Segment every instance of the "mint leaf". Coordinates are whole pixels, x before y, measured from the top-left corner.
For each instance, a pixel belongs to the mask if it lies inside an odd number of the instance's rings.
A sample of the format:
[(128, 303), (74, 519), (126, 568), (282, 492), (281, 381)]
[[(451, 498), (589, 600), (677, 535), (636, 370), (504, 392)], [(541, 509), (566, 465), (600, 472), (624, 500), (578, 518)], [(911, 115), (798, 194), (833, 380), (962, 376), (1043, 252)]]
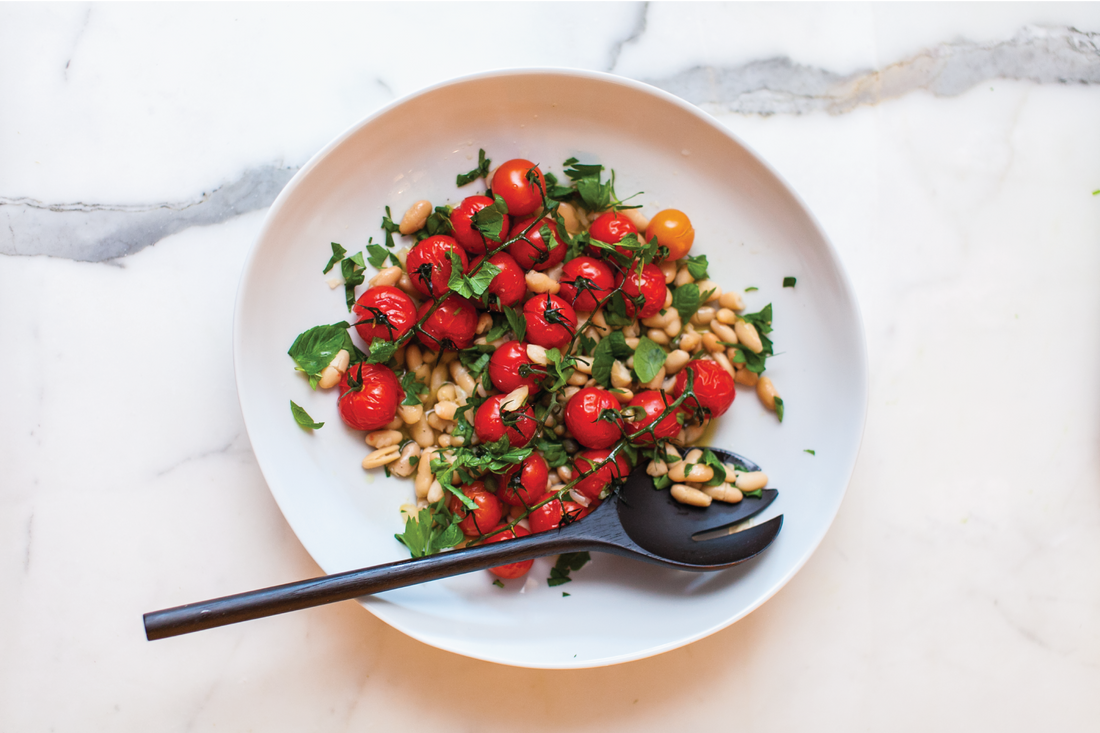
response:
[(325, 267), (322, 274), (326, 274), (331, 270), (334, 265), (342, 259), (346, 253), (346, 250), (339, 244), (331, 241), (332, 255)]
[(706, 486), (717, 486), (723, 483), (726, 478), (726, 470), (724, 465), (720, 459), (709, 449), (704, 449), (704, 453), (702, 461), (703, 465), (709, 466), (714, 470), (714, 475), (711, 480), (705, 483)]
[(659, 373), (665, 362), (667, 355), (663, 348), (646, 336), (642, 336), (634, 354), (634, 370), (640, 382), (645, 383), (652, 381)]
[(709, 264), (706, 255), (700, 255), (696, 256), (686, 256), (682, 258), (686, 265), (689, 272), (695, 280), (702, 280), (707, 278), (708, 274), (708, 268)]
[(516, 340), (521, 342), (524, 340), (526, 325), (525, 319), (513, 309), (507, 306), (503, 306), (503, 312), (512, 331)]
[(382, 267), (388, 257), (392, 257), (395, 261), (399, 263), (393, 255), (383, 247), (377, 244), (369, 243), (366, 248), (368, 252), (368, 261), (374, 268), (379, 269)]
[(383, 364), (389, 361), (394, 355), (397, 349), (396, 343), (378, 337), (374, 337), (370, 345), (369, 350), (368, 363), (377, 364)]
[(494, 203), (474, 213), (471, 219), (471, 226), (485, 237), (497, 243), (502, 242), (507, 233), (504, 229), (504, 222), (507, 215), (507, 205), (502, 197), (494, 194)]
[(593, 353), (592, 366), (592, 375), (600, 385), (606, 387), (610, 386), (610, 374), (614, 361), (628, 359), (635, 352), (626, 343), (622, 331), (615, 331), (599, 342)]
[(458, 175), (456, 179), (456, 186), (461, 187), (466, 185), (480, 178), (487, 178), (490, 170), (490, 159), (486, 158), (484, 149), (479, 149), (478, 158), (478, 164), (476, 168), (467, 173)]
[(322, 370), (329, 365), (340, 350), (345, 349), (351, 353), (354, 347), (347, 332), (349, 325), (346, 321), (334, 324), (318, 326), (307, 330), (297, 337), (288, 351), (288, 355), (295, 361), (297, 370), (305, 373), (309, 378), (311, 387), (315, 389)]
[(794, 288), (796, 284), (796, 278), (794, 277), (788, 276), (783, 278), (783, 287), (785, 288), (789, 287)]
[(296, 421), (300, 426), (311, 429), (318, 429), (324, 426), (324, 422), (315, 422), (308, 414), (305, 410), (294, 402), (290, 401), (292, 413)]
[(697, 285), (693, 283), (689, 283), (678, 287), (673, 290), (673, 301), (672, 306), (678, 311), (681, 321), (686, 324), (697, 311), (702, 303), (702, 299)]

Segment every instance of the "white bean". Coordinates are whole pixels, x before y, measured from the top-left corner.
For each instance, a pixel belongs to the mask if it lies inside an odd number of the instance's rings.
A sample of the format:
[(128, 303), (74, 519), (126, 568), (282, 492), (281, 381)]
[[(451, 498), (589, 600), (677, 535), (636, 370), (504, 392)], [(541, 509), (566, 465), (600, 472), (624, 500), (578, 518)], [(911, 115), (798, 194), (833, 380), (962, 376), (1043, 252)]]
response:
[(392, 266), (381, 270), (373, 277), (368, 281), (369, 287), (388, 286), (392, 286), (396, 284), (401, 277), (403, 272), (400, 267)]
[(712, 497), (698, 489), (687, 486), (683, 484), (674, 484), (671, 489), (671, 495), (677, 502), (700, 507), (708, 507), (712, 502)]
[(779, 396), (770, 378), (766, 377), (760, 377), (756, 385), (756, 389), (758, 396), (768, 410), (776, 410), (775, 399)]
[(752, 472), (739, 473), (735, 481), (735, 486), (743, 492), (754, 491), (764, 488), (768, 482), (768, 477), (766, 473), (760, 471)]
[(362, 460), (362, 468), (367, 469), (376, 468), (398, 460), (400, 459), (399, 446), (395, 445), (391, 445), (374, 451)]
[[(690, 353), (682, 349), (676, 349), (669, 353), (666, 359), (664, 366), (667, 374), (677, 374), (690, 360)], [(684, 341), (681, 338), (681, 344)]]
[(424, 227), (432, 209), (431, 203), (426, 200), (421, 200), (412, 204), (405, 213), (399, 225), (399, 232), (403, 235), (407, 235), (415, 233)]
[(751, 351), (758, 354), (763, 350), (762, 342), (756, 329), (751, 323), (739, 320), (734, 326), (733, 330), (736, 334), (738, 342), (742, 344)]
[(719, 299), (719, 304), (724, 308), (730, 309), (736, 311), (744, 310), (744, 304), (740, 293), (733, 291), (729, 291), (724, 293), (723, 293)]
[(366, 444), (374, 448), (383, 448), (400, 443), (403, 437), (401, 433), (397, 430), (377, 430), (368, 433), (365, 438)]

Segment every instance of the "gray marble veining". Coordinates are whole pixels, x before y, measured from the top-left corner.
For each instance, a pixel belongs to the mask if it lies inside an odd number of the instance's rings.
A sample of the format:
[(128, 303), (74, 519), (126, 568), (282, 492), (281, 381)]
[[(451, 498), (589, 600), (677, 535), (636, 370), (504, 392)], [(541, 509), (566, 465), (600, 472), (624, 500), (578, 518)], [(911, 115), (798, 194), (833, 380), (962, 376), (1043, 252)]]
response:
[[(1009, 40), (988, 44), (965, 42), (943, 43), (881, 69), (842, 75), (820, 68), (796, 64), (788, 57), (757, 60), (737, 67), (697, 66), (672, 76), (645, 81), (703, 107), (719, 111), (753, 115), (805, 114), (817, 111), (839, 114), (923, 89), (941, 97), (956, 95), (991, 79), (1025, 80), (1043, 84), (1100, 84), (1100, 34), (1073, 29), (1026, 26)], [(189, 201), (139, 205), (92, 203), (51, 203), (23, 198), (0, 198), (0, 253), (8, 255), (41, 255), (104, 263), (134, 253), (170, 235), (196, 225), (214, 224), (270, 205), (295, 172), (298, 166), (270, 165), (247, 170), (240, 177)], [(644, 5), (637, 24), (623, 44), (646, 32)]]

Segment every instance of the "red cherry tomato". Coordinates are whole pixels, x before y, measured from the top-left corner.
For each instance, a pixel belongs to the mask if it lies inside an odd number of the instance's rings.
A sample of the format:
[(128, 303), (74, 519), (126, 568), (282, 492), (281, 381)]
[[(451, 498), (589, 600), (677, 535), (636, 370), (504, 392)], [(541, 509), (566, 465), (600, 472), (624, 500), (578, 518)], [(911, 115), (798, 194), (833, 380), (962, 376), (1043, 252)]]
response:
[(488, 366), (490, 379), (495, 387), (502, 392), (507, 393), (521, 386), (527, 386), (532, 394), (539, 392), (541, 379), (546, 376), (546, 368), (534, 363), (527, 355), (527, 344), (513, 340), (503, 344), (492, 354)]
[(404, 335), (417, 322), (416, 306), (410, 297), (398, 288), (390, 286), (376, 286), (370, 288), (360, 296), (353, 308), (357, 322), (355, 327), (358, 334), (368, 345), (375, 337), (388, 341), (395, 341)]
[(529, 299), (524, 305), (523, 312), (526, 323), (526, 337), (527, 341), (546, 348), (563, 348), (570, 342), (578, 324), (576, 313), (571, 305), (561, 298), (548, 294), (540, 294)]
[[(556, 223), (548, 217), (544, 217), (529, 230), (524, 239), (519, 239), (508, 246), (508, 252), (524, 270), (532, 269), (540, 271), (550, 269), (564, 260), (567, 247), (558, 234)], [(514, 225), (509, 234), (509, 240), (520, 236), (534, 220), (529, 218)], [(553, 244), (546, 243), (540, 230), (544, 224), (549, 227), (553, 237)]]
[[(646, 390), (638, 394), (628, 403), (628, 407), (641, 407), (645, 412), (645, 416), (638, 419), (630, 420), (626, 422), (627, 433), (633, 436), (651, 425), (668, 407), (676, 399), (659, 390)], [(635, 437), (632, 442), (643, 445), (650, 445), (654, 443), (653, 434), (658, 439), (667, 439), (675, 437), (681, 429), (681, 424), (676, 420), (681, 408), (677, 408), (660, 421), (654, 429), (652, 435), (648, 432)]]
[[(479, 316), (475, 304), (469, 300), (451, 293), (421, 326), (417, 337), (423, 345), (435, 351), (464, 349), (472, 345)], [(417, 313), (418, 322), (436, 303), (428, 300), (422, 304)]]
[(642, 296), (646, 302), (637, 312), (637, 318), (648, 318), (660, 312), (664, 306), (668, 290), (664, 279), (664, 275), (658, 266), (653, 264), (646, 264), (639, 275), (633, 268), (629, 272), (629, 277), (624, 278), (622, 273), (617, 274), (616, 281), (616, 286), (622, 284), (622, 289), (625, 296), (627, 316), (634, 317), (635, 304), (632, 298)]
[(682, 395), (686, 388), (688, 371), (694, 374), (693, 389), (698, 401), (689, 397), (682, 404), (694, 410), (698, 404), (712, 417), (718, 417), (728, 410), (735, 398), (735, 386), (733, 378), (725, 369), (715, 362), (707, 360), (691, 360), (678, 375), (673, 389), (676, 397)]
[(590, 387), (579, 390), (568, 402), (564, 410), (565, 425), (576, 441), (589, 448), (600, 449), (610, 447), (622, 438), (622, 420), (618, 418), (608, 421), (599, 419), (604, 410), (619, 410), (619, 402), (611, 393), (597, 387)]
[[(609, 244), (617, 244), (628, 234), (639, 234), (636, 226), (620, 212), (606, 212), (593, 221), (589, 228), (588, 232), (591, 238)], [(589, 245), (588, 251), (591, 256), (603, 256), (601, 248)], [(627, 249), (620, 247), (615, 247), (618, 252), (627, 257), (631, 257), (632, 253)]]
[[(376, 430), (383, 427), (395, 418), (398, 407), (405, 397), (399, 381), (393, 371), (384, 365), (376, 364), (357, 363), (351, 365), (341, 380), (339, 386), (338, 410), (345, 423), (355, 430)], [(361, 386), (355, 388), (349, 387), (349, 377), (354, 378)]]
[[(509, 216), (527, 216), (534, 213), (543, 203), (543, 194), (545, 190), (545, 183), (541, 170), (532, 162), (522, 159), (512, 159), (500, 165), (494, 173), (491, 185), (491, 192), (502, 197), (507, 205)], [(532, 170), (536, 173), (537, 183), (533, 183), (527, 179), (528, 172)]]
[(690, 250), (694, 240), (695, 233), (688, 216), (679, 210), (668, 209), (659, 212), (651, 219), (646, 230), (645, 239), (649, 241), (656, 237), (659, 245), (669, 248), (669, 253), (665, 260), (678, 260), (687, 254)]
[(458, 525), (460, 530), (467, 536), (478, 536), (486, 533), (498, 525), (503, 514), (503, 506), (496, 496), (486, 489), (482, 481), (475, 481), (461, 487), (462, 493), (476, 504), (477, 508), (472, 510), (468, 509), (457, 496), (450, 494), (448, 504), (450, 511), (462, 518)]
[(497, 493), (498, 499), (511, 506), (520, 506), (527, 507), (533, 505), (546, 494), (549, 471), (548, 464), (539, 452), (533, 452), (530, 456), (508, 470), (502, 475)]
[[(523, 271), (511, 256), (505, 252), (500, 252), (489, 258), (489, 262), (502, 270), (492, 280), (487, 290), (490, 295), (489, 304), (489, 309), (499, 311), (501, 305), (513, 307), (526, 295), (527, 289)], [(479, 256), (471, 261), (469, 270), (472, 274), (484, 257)]]
[(577, 257), (565, 263), (560, 284), (559, 296), (571, 304), (578, 311), (593, 311), (597, 309), (599, 302), (606, 298), (614, 286), (614, 275), (610, 267), (604, 261), (591, 257)]
[[(614, 478), (625, 478), (630, 475), (631, 467), (629, 460), (620, 452), (613, 461), (607, 463), (588, 476), (580, 480), (572, 489), (578, 493), (592, 500), (600, 499), (601, 494), (609, 486)], [(573, 459), (574, 474), (578, 476), (591, 470), (605, 461), (612, 451), (606, 450), (590, 450), (579, 453)]]
[(539, 425), (532, 408), (528, 405), (518, 410), (503, 413), (500, 407), (507, 395), (496, 395), (487, 399), (478, 409), (475, 415), (474, 429), (482, 443), (494, 443), (507, 434), (509, 444), (513, 447), (524, 447), (533, 437)]
[[(488, 569), (489, 572), (503, 579), (513, 579), (521, 577), (531, 569), (534, 559), (507, 564)], [(528, 529), (516, 524), (513, 528), (498, 532), (486, 538), (482, 544), (488, 544), (530, 535)]]
[(468, 259), (466, 253), (453, 238), (443, 235), (436, 235), (423, 240), (413, 247), (407, 255), (406, 270), (416, 290), (424, 296), (438, 299), (449, 291), (448, 283), (452, 270), (452, 264), (449, 256), (449, 252), (455, 252), (458, 256), (464, 272), (468, 269)]
[(587, 508), (573, 501), (562, 501), (556, 498), (536, 509), (529, 514), (528, 519), (532, 533), (539, 533), (559, 528), (563, 523), (567, 524), (578, 520), (589, 513), (599, 502), (595, 502)]
[(471, 196), (466, 198), (451, 211), (450, 219), (453, 229), (453, 236), (460, 246), (470, 254), (479, 254), (484, 255), (488, 250), (496, 247), (504, 241), (509, 231), (509, 217), (504, 215), (501, 230), (499, 234), (500, 240), (496, 242), (484, 236), (480, 231), (473, 227), (472, 220), (473, 215), (494, 203), (493, 199), (486, 196)]

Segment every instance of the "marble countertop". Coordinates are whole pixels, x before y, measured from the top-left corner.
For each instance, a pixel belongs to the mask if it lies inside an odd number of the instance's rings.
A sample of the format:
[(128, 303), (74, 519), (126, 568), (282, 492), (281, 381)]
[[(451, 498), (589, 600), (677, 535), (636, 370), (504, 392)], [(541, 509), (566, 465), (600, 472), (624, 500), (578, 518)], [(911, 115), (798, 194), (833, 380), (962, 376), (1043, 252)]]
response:
[[(458, 4), (0, 5), (0, 402), (0, 731), (324, 730), (662, 730), (733, 722), (742, 730), (1092, 730), (1100, 716), (1100, 586), (1095, 569), (1100, 546), (1100, 286), (1100, 4)], [(475, 661), (422, 645), (350, 602), (153, 644), (141, 635), (141, 613), (167, 605), (307, 577), (319, 572), (280, 514), (257, 467), (235, 397), (230, 321), (240, 270), (268, 207), (299, 166), (338, 133), (393, 99), (460, 74), (514, 66), (560, 66), (607, 71), (656, 85), (706, 109), (771, 163), (803, 197), (841, 253), (864, 310), (871, 375), (866, 435), (845, 502), (817, 554), (785, 588), (749, 617), (697, 643), (653, 658), (607, 668), (572, 671), (524, 670)], [(457, 695), (487, 695), (492, 712), (457, 702)]]

